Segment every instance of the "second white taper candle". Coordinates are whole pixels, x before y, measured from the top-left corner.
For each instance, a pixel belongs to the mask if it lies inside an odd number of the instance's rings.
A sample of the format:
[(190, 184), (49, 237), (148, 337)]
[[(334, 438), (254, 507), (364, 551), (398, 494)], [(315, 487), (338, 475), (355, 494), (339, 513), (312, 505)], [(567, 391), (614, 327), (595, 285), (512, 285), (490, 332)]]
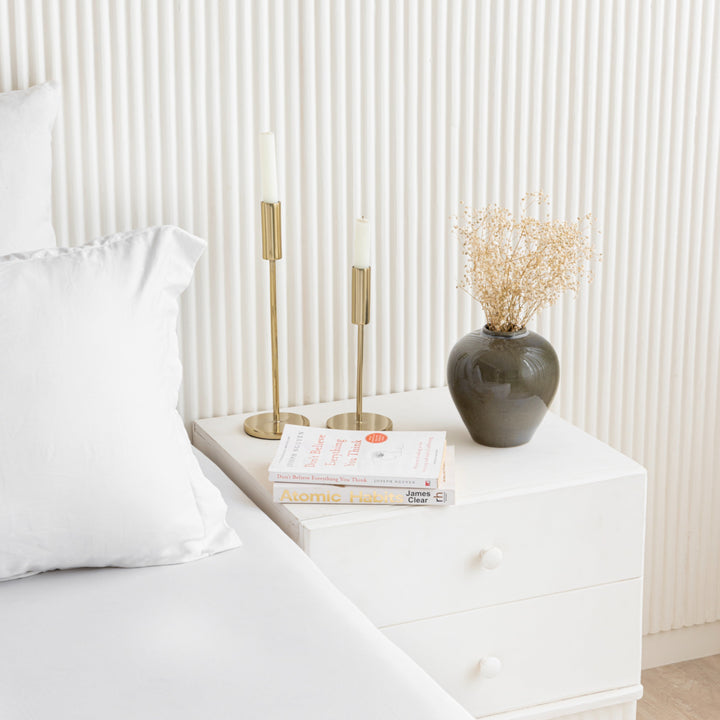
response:
[(276, 150), (274, 132), (265, 132), (260, 134), (260, 160), (262, 199), (263, 202), (276, 203), (279, 199), (277, 176)]
[(356, 220), (355, 228), (354, 243), (353, 266), (360, 268), (365, 268), (370, 266), (370, 226), (368, 220), (363, 217)]

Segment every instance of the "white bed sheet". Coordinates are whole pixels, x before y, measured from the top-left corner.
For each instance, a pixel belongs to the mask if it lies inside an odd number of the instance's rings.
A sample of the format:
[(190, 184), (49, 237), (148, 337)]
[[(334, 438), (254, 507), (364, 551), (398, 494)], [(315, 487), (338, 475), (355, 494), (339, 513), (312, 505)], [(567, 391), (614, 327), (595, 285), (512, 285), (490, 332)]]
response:
[(190, 564), (138, 569), (100, 569), (53, 572), (0, 584), (0, 720), (256, 720), (361, 720), (467, 720), (471, 717), (427, 675), (387, 639), (321, 573), (307, 557), (208, 459), (198, 453), (205, 473), (221, 490), (229, 506), (229, 520), (245, 543), (241, 548)]

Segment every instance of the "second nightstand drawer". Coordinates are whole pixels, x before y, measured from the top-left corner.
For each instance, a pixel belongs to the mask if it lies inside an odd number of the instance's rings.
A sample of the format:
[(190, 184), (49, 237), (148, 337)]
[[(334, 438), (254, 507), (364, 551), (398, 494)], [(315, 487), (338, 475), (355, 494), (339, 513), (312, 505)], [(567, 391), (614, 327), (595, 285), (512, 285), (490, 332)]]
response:
[(637, 684), (640, 680), (641, 624), (640, 604), (641, 579), (628, 581), (503, 605), (385, 628), (384, 633), (409, 655), (475, 716), (481, 716)]
[(400, 508), (390, 516), (385, 513), (362, 522), (343, 523), (343, 515), (306, 522), (301, 545), (328, 577), (380, 627), (429, 617), (637, 577), (641, 575), (645, 480), (642, 474), (602, 482), (553, 489), (542, 492), (507, 496), (445, 508)]

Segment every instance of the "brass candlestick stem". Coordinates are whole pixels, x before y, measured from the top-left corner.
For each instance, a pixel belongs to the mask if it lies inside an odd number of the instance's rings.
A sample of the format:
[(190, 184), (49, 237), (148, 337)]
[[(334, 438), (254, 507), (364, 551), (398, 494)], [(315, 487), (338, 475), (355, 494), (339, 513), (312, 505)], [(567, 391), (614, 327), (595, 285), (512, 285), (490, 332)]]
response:
[(309, 421), (304, 415), (279, 411), (279, 378), (278, 355), (277, 320), (276, 261), (282, 258), (281, 229), (281, 202), (270, 203), (262, 201), (261, 206), (262, 242), (263, 259), (269, 260), (272, 375), (273, 411), (252, 416), (245, 420), (244, 429), (247, 434), (257, 438), (278, 440), (286, 424), (309, 426)]
[(357, 368), (356, 391), (356, 410), (352, 413), (345, 413), (333, 416), (327, 422), (327, 427), (333, 429), (373, 431), (392, 430), (392, 422), (388, 417), (373, 413), (365, 413), (362, 408), (363, 394), (364, 336), (364, 326), (369, 323), (370, 311), (371, 267), (360, 268), (352, 267), (352, 278), (351, 319), (353, 324), (357, 325)]

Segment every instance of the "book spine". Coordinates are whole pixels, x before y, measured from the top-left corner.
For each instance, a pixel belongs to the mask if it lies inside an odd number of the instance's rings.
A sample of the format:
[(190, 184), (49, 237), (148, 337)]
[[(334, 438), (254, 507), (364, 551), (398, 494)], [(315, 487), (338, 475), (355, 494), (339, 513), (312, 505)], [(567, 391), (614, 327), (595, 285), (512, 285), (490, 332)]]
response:
[(379, 487), (358, 487), (277, 483), (273, 487), (273, 500), (278, 503), (299, 504), (337, 504), (376, 505), (410, 505), (439, 506), (454, 504), (454, 488), (442, 489), (429, 489), (409, 488), (391, 489)]
[(349, 485), (361, 487), (413, 488), (434, 489), (438, 487), (438, 478), (427, 479), (408, 477), (380, 476), (364, 476), (317, 474), (297, 472), (285, 472), (269, 470), (269, 480), (274, 483), (306, 483), (320, 485)]

